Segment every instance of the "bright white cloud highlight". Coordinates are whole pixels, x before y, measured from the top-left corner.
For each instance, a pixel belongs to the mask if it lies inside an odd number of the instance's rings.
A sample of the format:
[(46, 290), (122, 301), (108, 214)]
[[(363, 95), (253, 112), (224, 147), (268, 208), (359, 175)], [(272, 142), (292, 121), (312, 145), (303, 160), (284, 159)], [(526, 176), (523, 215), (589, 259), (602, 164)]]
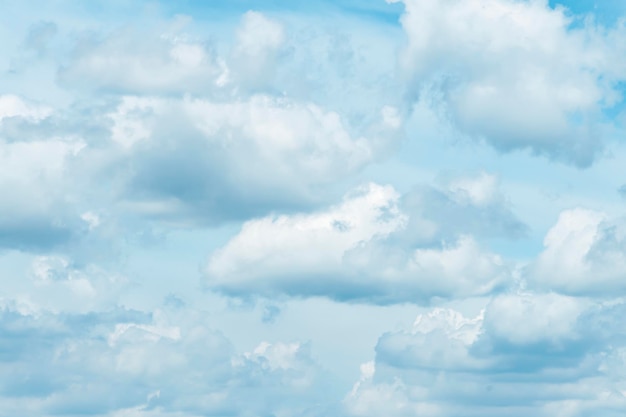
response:
[(206, 271), (209, 286), (230, 295), (241, 296), (274, 296), (283, 294), (295, 296), (326, 296), (335, 299), (378, 303), (423, 302), (435, 297), (453, 297), (486, 294), (503, 284), (510, 276), (503, 259), (486, 251), (470, 236), (459, 236), (456, 242), (433, 248), (415, 248), (399, 246), (394, 243), (396, 239), (400, 241), (410, 217), (398, 207), (399, 196), (392, 187), (370, 184), (345, 197), (341, 204), (313, 214), (271, 217), (245, 223), (240, 233), (211, 256)]

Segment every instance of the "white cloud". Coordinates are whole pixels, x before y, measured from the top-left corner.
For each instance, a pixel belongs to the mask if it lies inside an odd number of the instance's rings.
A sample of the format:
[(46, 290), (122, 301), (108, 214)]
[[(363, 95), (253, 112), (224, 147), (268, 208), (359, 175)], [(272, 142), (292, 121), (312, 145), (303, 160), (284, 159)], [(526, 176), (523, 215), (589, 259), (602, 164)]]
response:
[[(445, 417), (458, 415), (471, 416), (527, 415), (580, 417), (591, 415), (616, 415), (626, 404), (623, 379), (613, 377), (626, 366), (622, 352), (626, 343), (623, 333), (617, 338), (615, 332), (620, 325), (611, 318), (625, 307), (621, 302), (615, 306), (591, 303), (579, 299), (551, 294), (512, 294), (495, 297), (484, 311), (474, 318), (468, 318), (453, 310), (440, 309), (418, 316), (412, 331), (386, 333), (378, 340), (376, 362), (367, 368), (345, 399), (347, 413), (357, 416), (409, 416), (419, 411), (421, 415)], [(611, 334), (611, 342), (607, 343), (607, 334)]]
[(556, 223), (547, 233), (544, 240), (544, 250), (527, 268), (527, 281), (534, 287), (553, 290), (568, 294), (613, 296), (623, 294), (626, 287), (625, 275), (626, 267), (626, 256), (624, 250), (626, 243), (626, 228), (622, 220), (611, 221), (605, 213), (580, 208), (562, 211)]
[(218, 88), (217, 81), (224, 72), (225, 68), (208, 44), (164, 29), (161, 33), (143, 31), (139, 33), (132, 29), (125, 29), (108, 34), (102, 38), (86, 37), (80, 39), (70, 61), (59, 70), (58, 77), (62, 84), (71, 90), (78, 89), (142, 93), (201, 92), (211, 92)]
[(281, 24), (268, 18), (261, 13), (253, 11), (248, 11), (243, 16), (237, 31), (230, 61), (230, 67), (237, 86), (245, 88), (256, 88), (263, 87), (271, 81), (277, 69), (277, 59), (285, 44), (287, 35)]
[(112, 121), (111, 138), (121, 149), (112, 148), (108, 162), (101, 169), (128, 173), (120, 185), (130, 208), (174, 221), (179, 217), (186, 221), (202, 220), (211, 222), (262, 214), (274, 209), (302, 207), (321, 202), (326, 198), (321, 188), (354, 173), (376, 158), (380, 148), (392, 145), (394, 128), (387, 126), (381, 118), (376, 126), (380, 126), (375, 137), (362, 136), (364, 129), (351, 126), (338, 114), (311, 103), (262, 95), (255, 95), (245, 100), (168, 99), (126, 96), (108, 117)]
[(83, 222), (75, 211), (75, 206), (69, 203), (65, 194), (70, 182), (66, 169), (67, 161), (75, 157), (85, 145), (79, 141), (53, 137), (46, 140), (41, 140), (18, 142), (10, 142), (0, 139), (0, 194), (11, 197), (0, 200), (0, 247), (31, 250), (51, 247), (68, 242), (82, 228)]
[(282, 294), (297, 296), (324, 296), (341, 300), (379, 303), (424, 302), (437, 297), (445, 298), (487, 294), (505, 283), (510, 277), (508, 267), (501, 258), (486, 251), (470, 236), (458, 236), (455, 242), (432, 248), (414, 248), (410, 240), (408, 246), (398, 245), (395, 240), (406, 245), (403, 233), (410, 218), (398, 208), (399, 196), (392, 187), (370, 184), (346, 196), (341, 204), (312, 214), (262, 218), (245, 223), (240, 233), (211, 256), (206, 271), (209, 286), (230, 295), (241, 296), (274, 296)]
[(544, 341), (557, 344), (564, 343), (578, 339), (580, 335), (576, 333), (576, 323), (586, 304), (584, 301), (554, 294), (542, 294), (533, 296), (515, 295), (497, 297), (490, 303), (488, 313), (485, 319), (487, 330), (491, 336), (504, 340), (513, 345), (531, 345)]
[(38, 121), (44, 119), (52, 114), (52, 109), (46, 106), (39, 104), (31, 103), (16, 95), (8, 94), (0, 95), (0, 124), (3, 119), (13, 117), (21, 118), (32, 121)]
[(474, 177), (464, 177), (451, 180), (448, 186), (450, 192), (455, 199), (462, 203), (466, 202), (478, 206), (487, 206), (503, 198), (498, 187), (498, 179), (495, 175), (491, 175), (483, 172)]
[(622, 100), (614, 85), (624, 78), (624, 60), (614, 58), (620, 55), (624, 36), (621, 26), (611, 31), (596, 27), (590, 20), (577, 29), (562, 8), (553, 9), (544, 1), (523, 2), (511, 0), (405, 0), (405, 11), (401, 19), (407, 38), (407, 45), (400, 57), (400, 64), (413, 90), (440, 103), (442, 110), (460, 130), (470, 135), (484, 138), (496, 148), (505, 151), (522, 148), (581, 166), (589, 165), (603, 147), (602, 111)]
[[(377, 236), (385, 236), (401, 227), (406, 218), (397, 209), (398, 195), (393, 188), (370, 184), (344, 200), (342, 204), (319, 214), (271, 217), (250, 221), (244, 224), (240, 233), (229, 241), (227, 245), (212, 256), (206, 273), (214, 284), (232, 286), (236, 285), (238, 277), (244, 288), (260, 272), (266, 274), (294, 275), (292, 279), (297, 279), (298, 272), (324, 275), (340, 271), (344, 253), (362, 242), (366, 242)], [(270, 270), (264, 273), (258, 266), (263, 266)]]

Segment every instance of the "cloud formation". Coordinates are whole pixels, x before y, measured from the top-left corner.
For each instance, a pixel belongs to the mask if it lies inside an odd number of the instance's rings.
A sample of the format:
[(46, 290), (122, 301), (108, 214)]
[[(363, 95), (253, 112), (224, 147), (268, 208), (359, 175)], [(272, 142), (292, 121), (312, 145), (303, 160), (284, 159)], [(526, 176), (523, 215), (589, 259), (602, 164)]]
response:
[(412, 94), (434, 102), (444, 116), (463, 133), (485, 140), (500, 151), (524, 149), (582, 167), (590, 165), (602, 151), (605, 134), (603, 112), (610, 110), (623, 100), (618, 85), (624, 78), (624, 61), (613, 58), (621, 55), (624, 36), (623, 28), (606, 29), (589, 20), (578, 24), (562, 7), (553, 8), (543, 1), (483, 0), (405, 0), (405, 14), (400, 18), (408, 40), (400, 58), (400, 64)]
[(282, 415), (307, 415), (323, 397), (324, 388), (319, 385), (322, 372), (312, 358), (308, 346), (297, 343), (262, 343), (251, 352), (238, 354), (223, 335), (206, 327), (201, 316), (194, 317), (169, 310), (156, 311), (152, 315), (134, 311), (118, 309), (100, 313), (74, 314), (53, 314), (47, 311), (31, 312), (4, 302), (0, 311), (1, 342), (3, 351), (0, 361), (4, 377), (0, 387), (0, 409), (7, 413), (15, 412), (25, 416), (50, 415), (133, 415), (137, 416), (172, 415), (266, 415), (273, 412)]
[[(488, 294), (510, 281), (512, 271), (503, 259), (482, 247), (473, 237), (457, 232), (452, 241), (441, 241), (440, 229), (446, 231), (445, 219), (422, 217), (415, 199), (410, 200), (409, 211), (403, 211), (400, 196), (392, 187), (370, 184), (349, 193), (341, 204), (312, 214), (273, 216), (245, 223), (240, 233), (211, 256), (206, 271), (208, 286), (228, 295), (245, 297), (259, 295), (267, 297), (286, 295), (300, 297), (323, 296), (338, 300), (383, 304), (412, 302), (423, 303), (438, 298), (464, 297)], [(449, 203), (450, 211), (460, 213), (468, 206), (467, 219), (480, 218), (480, 208), (493, 209), (491, 190), (480, 190), (480, 182), (468, 179), (454, 184), (450, 193), (463, 200), (457, 208)], [(426, 213), (431, 215), (440, 202), (427, 202)], [(503, 209), (509, 219), (515, 218)]]
[[(361, 416), (404, 416), (417, 414), (427, 416), (496, 416), (503, 415), (574, 416), (602, 415), (617, 416), (626, 404), (623, 379), (616, 377), (623, 368), (624, 334), (616, 328), (607, 328), (599, 323), (610, 326), (614, 323), (610, 318), (624, 307), (622, 302), (616, 305), (598, 304), (579, 299), (553, 294), (512, 294), (497, 296), (477, 317), (466, 317), (457, 311), (439, 308), (418, 316), (411, 330), (387, 333), (378, 340), (375, 361), (362, 366), (362, 376), (344, 401), (350, 415)], [(606, 345), (606, 334), (612, 334), (611, 343)]]

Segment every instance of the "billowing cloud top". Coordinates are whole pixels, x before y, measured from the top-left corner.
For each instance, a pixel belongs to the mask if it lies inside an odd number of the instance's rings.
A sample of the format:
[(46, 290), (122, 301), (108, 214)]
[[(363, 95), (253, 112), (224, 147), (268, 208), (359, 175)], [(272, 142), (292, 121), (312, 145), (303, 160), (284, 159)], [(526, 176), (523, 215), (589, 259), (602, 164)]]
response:
[(624, 219), (624, 83), (626, 79), (626, 6), (569, 0), (350, 0), (311, 2), (111, 2), (96, 0), (84, 5), (37, 1), (0, 5), (4, 23), (0, 29), (0, 248), (0, 416), (197, 417), (513, 416), (612, 417), (626, 414), (626, 335), (620, 320), (626, 310), (626, 230)]

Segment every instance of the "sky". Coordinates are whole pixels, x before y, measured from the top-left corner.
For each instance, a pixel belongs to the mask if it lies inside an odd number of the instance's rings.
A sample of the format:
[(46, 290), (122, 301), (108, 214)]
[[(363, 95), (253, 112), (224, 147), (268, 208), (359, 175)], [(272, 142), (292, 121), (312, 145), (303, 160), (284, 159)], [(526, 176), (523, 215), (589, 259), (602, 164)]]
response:
[(626, 412), (626, 333), (621, 319), (626, 315), (626, 87), (626, 4), (616, 0), (358, 0), (106, 1), (0, 1), (0, 404), (0, 416), (45, 417), (614, 417)]

